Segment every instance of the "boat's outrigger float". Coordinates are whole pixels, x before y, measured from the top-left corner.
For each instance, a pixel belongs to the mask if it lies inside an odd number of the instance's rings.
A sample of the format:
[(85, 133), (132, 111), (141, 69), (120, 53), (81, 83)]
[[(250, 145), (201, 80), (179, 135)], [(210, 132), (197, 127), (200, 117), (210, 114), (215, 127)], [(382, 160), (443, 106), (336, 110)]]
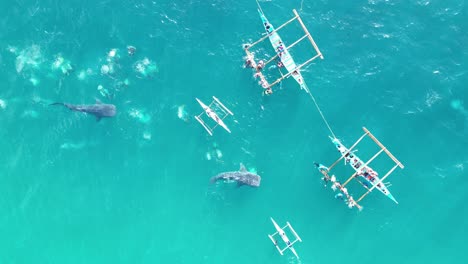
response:
[[(227, 131), (231, 133), (230, 129), (226, 126), (223, 120), (228, 116), (234, 114), (215, 97), (213, 95), (213, 100), (207, 107), (202, 101), (197, 98), (196, 99), (200, 105), (204, 110), (198, 115), (194, 117), (206, 130), (212, 137), (213, 131), (218, 125), (222, 127)], [(201, 118), (205, 114), (217, 123), (214, 126), (210, 126)]]
[[(341, 154), (341, 157), (334, 162), (330, 167), (326, 167), (320, 164), (315, 164), (317, 168), (323, 175), (323, 180), (326, 182), (330, 181), (332, 184), (332, 189), (334, 190), (338, 189), (343, 197), (345, 201), (350, 208), (355, 207), (362, 209), (359, 202), (374, 189), (376, 188), (387, 197), (398, 204), (397, 200), (393, 196), (388, 189), (386, 183), (383, 182), (397, 167), (404, 168), (403, 164), (398, 161), (390, 151), (382, 144), (363, 126), (364, 133), (350, 148), (346, 148), (338, 138), (331, 138), (332, 142)], [(381, 149), (371, 158), (366, 162), (364, 162), (352, 151), (365, 136), (369, 136)], [(379, 156), (384, 151), (395, 164), (382, 178), (379, 178), (378, 173), (369, 166), (372, 161)], [(352, 167), (355, 172), (342, 184), (336, 180), (335, 175), (330, 176), (330, 171), (343, 159)], [(345, 187), (354, 178), (368, 191), (356, 200), (350, 195)]]
[[(272, 87), (280, 82), (284, 79), (292, 76), (300, 86), (300, 88), (305, 90), (308, 94), (310, 92), (303, 78), (300, 70), (317, 58), (323, 59), (323, 56), (314, 40), (295, 9), (293, 9), (294, 17), (289, 20), (275, 29), (265, 16), (260, 8), (258, 11), (264, 27), (266, 31), (266, 36), (263, 37), (251, 44), (247, 44), (243, 47), (246, 53), (246, 66), (250, 67), (256, 70), (255, 77), (260, 77), (260, 84), (264, 89), (266, 94), (272, 94)], [(306, 38), (310, 41), (316, 53), (316, 55), (299, 65), (295, 63), (289, 51), (294, 46)], [(294, 20), (298, 21), (304, 31), (305, 35), (298, 39), (292, 44), (288, 46), (284, 43), (277, 32)], [(270, 58), (265, 63), (263, 60), (255, 61), (254, 55), (250, 50), (256, 45), (266, 39), (268, 37), (275, 51), (276, 55)], [(285, 68), (289, 72), (285, 74), (281, 73), (281, 77), (274, 81), (269, 83), (261, 71), (263, 68), (274, 60), (278, 60), (278, 65)]]
[[(290, 249), (292, 253), (296, 256), (297, 260), (299, 257), (293, 246), (293, 244), (297, 242), (298, 241), (302, 242), (301, 238), (298, 235), (292, 227), (289, 222), (283, 227), (282, 228), (270, 217), (271, 220), (276, 230), (276, 232), (270, 235), (268, 235), (271, 240), (281, 255), (282, 255), (285, 250)], [(295, 237), (294, 241), (291, 242), (287, 236), (285, 232), (285, 228), (286, 228), (289, 227), (290, 231), (294, 236)], [(287, 246), (281, 249), (278, 244), (278, 240), (274, 237), (278, 235), (279, 235), (286, 245)]]

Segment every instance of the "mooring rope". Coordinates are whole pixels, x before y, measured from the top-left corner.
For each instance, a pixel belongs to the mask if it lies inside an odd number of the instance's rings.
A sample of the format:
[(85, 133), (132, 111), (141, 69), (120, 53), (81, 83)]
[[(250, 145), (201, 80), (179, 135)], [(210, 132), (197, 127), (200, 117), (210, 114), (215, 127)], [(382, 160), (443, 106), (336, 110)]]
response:
[(309, 89), (308, 93), (313, 101), (324, 122), (328, 128), (330, 132), (333, 136), (335, 139), (336, 137), (332, 129), (324, 115), (319, 106), (315, 98)]

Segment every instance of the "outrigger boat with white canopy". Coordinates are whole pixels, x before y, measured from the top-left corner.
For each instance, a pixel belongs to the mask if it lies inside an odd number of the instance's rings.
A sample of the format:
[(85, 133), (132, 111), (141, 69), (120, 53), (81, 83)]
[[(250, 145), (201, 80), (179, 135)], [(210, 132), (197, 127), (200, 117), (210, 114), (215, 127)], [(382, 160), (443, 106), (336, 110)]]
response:
[[(203, 109), (203, 112), (194, 117), (206, 130), (212, 137), (213, 131), (218, 125), (222, 127), (227, 131), (231, 133), (230, 129), (226, 125), (223, 120), (228, 116), (233, 114), (226, 106), (219, 101), (220, 100), (213, 95), (213, 100), (207, 107), (200, 99), (196, 98), (197, 101)], [(213, 126), (209, 126), (201, 117), (205, 114), (217, 123)]]
[[(293, 8), (294, 17), (277, 28), (275, 29), (271, 23), (268, 20), (259, 6), (258, 11), (264, 27), (266, 31), (266, 35), (255, 42), (244, 46), (244, 49), (246, 53), (247, 62), (252, 68), (257, 69), (257, 76), (260, 76), (262, 87), (267, 90), (280, 82), (284, 79), (292, 76), (303, 90), (310, 94), (310, 92), (303, 78), (300, 70), (317, 58), (323, 59), (323, 56), (314, 40), (308, 30), (305, 26), (297, 11)], [(276, 53), (276, 55), (268, 59), (266, 62), (262, 63), (262, 68), (278, 58), (283, 66), (285, 67), (288, 72), (287, 74), (281, 74), (282, 76), (270, 84), (257, 67), (259, 64), (255, 62), (253, 53), (250, 50), (256, 45), (266, 39), (268, 37)], [(294, 46), (306, 38), (308, 38), (312, 45), (316, 53), (316, 55), (299, 65), (296, 64), (289, 51)], [(295, 20), (298, 21), (304, 31), (305, 35), (298, 39), (292, 44), (288, 46), (283, 42), (278, 32), (282, 28)]]
[[(276, 230), (276, 232), (270, 235), (268, 235), (271, 240), (281, 255), (283, 255), (284, 250), (290, 249), (297, 259), (299, 259), (299, 257), (297, 253), (293, 247), (294, 246), (292, 245), (298, 241), (302, 242), (301, 238), (300, 238), (292, 227), (289, 222), (283, 227), (282, 228), (275, 222), (273, 218), (270, 217), (271, 220)], [(276, 235), (279, 235), (286, 245), (287, 246), (282, 249), (279, 247), (278, 242), (275, 238)], [(286, 228), (289, 227), (290, 231), (294, 236), (295, 240), (291, 242), (285, 232), (285, 228)]]
[[(393, 154), (381, 143), (377, 139), (370, 131), (363, 127), (364, 133), (350, 148), (346, 148), (339, 139), (330, 137), (333, 143), (342, 156), (337, 160), (328, 168), (322, 165), (315, 164), (324, 176), (325, 181), (332, 181), (332, 188), (336, 189), (337, 188), (346, 195), (348, 206), (353, 207), (355, 206), (360, 209), (362, 208), (358, 203), (375, 188), (376, 188), (387, 197), (398, 204), (397, 200), (393, 196), (388, 189), (388, 186), (383, 182), (397, 167), (404, 168), (403, 164), (397, 160)], [(369, 136), (381, 149), (365, 163), (352, 151), (365, 136)], [(368, 165), (378, 156), (384, 151), (395, 164), (382, 178), (379, 177), (377, 172)], [(338, 163), (342, 159), (352, 167), (355, 172), (342, 184), (337, 181), (336, 180), (334, 175), (330, 177), (329, 173)], [(354, 200), (352, 196), (348, 194), (347, 189), (344, 187), (353, 179), (357, 180), (367, 191), (359, 199)]]

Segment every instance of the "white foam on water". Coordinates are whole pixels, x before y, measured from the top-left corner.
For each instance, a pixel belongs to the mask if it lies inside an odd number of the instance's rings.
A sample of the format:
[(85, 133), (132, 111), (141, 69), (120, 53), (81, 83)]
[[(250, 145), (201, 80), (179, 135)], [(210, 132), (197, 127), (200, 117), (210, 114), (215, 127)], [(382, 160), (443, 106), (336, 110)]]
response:
[(148, 141), (152, 139), (152, 134), (150, 132), (146, 131), (143, 133), (143, 139), (148, 140)]
[(6, 102), (2, 99), (0, 99), (0, 109), (5, 109), (7, 105)]

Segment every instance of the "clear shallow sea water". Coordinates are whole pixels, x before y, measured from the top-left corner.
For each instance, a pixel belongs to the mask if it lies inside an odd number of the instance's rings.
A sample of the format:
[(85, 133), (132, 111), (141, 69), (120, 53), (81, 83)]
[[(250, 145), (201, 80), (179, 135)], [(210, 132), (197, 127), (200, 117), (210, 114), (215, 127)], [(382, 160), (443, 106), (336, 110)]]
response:
[[(329, 133), (311, 101), (292, 80), (286, 80), (272, 97), (262, 97), (250, 71), (242, 68), (243, 44), (258, 39), (263, 32), (255, 1), (6, 1), (0, 2), (0, 170), (0, 260), (4, 263), (389, 263), (461, 263), (467, 259), (464, 251), (467, 233), (467, 175), (468, 95), (466, 91), (468, 51), (466, 47), (468, 14), (465, 1), (303, 1), (261, 1), (263, 11), (276, 27), (291, 17), (293, 7), (298, 10), (326, 58), (309, 66), (303, 75), (337, 136), (349, 147), (361, 134), (364, 125), (407, 166), (391, 176), (391, 190), (401, 204), (396, 205), (375, 191), (364, 200), (362, 212), (349, 210), (321, 185), (319, 173), (313, 167), (314, 160), (329, 165), (339, 156), (328, 138)], [(233, 134), (217, 129), (212, 137), (191, 117), (201, 111), (194, 98), (208, 102), (214, 94), (236, 114), (227, 123)], [(295, 247), (302, 259), (297, 262), (290, 253), (280, 257), (266, 235), (273, 232), (270, 216), (281, 224), (289, 220), (304, 241)], [(92, 117), (47, 106), (49, 102), (93, 103), (96, 98), (117, 105), (118, 116), (98, 122)], [(240, 162), (262, 175), (262, 185), (257, 189), (227, 185), (209, 186), (209, 178), (219, 172), (237, 170)], [(119, 50), (120, 59), (114, 62), (115, 72), (109, 76), (100, 73), (102, 65), (108, 64), (106, 56), (113, 47)], [(147, 58), (159, 69), (151, 76), (143, 76), (135, 71), (136, 64)], [(66, 75), (51, 67), (58, 56), (70, 62), (75, 70)], [(299, 36), (299, 27), (295, 25), (281, 32), (284, 42), (290, 43)], [(298, 62), (310, 56), (306, 45), (301, 45), (291, 52)], [(370, 158), (376, 147), (366, 141), (357, 153), (363, 158)], [(386, 159), (378, 159), (374, 168), (384, 170), (392, 164)], [(132, 58), (126, 55), (126, 45), (134, 45), (138, 50)], [(187, 121), (178, 118), (178, 107), (185, 105)], [(258, 54), (272, 54), (266, 41), (258, 50)], [(103, 97), (97, 88), (99, 84), (110, 92), (109, 98)], [(343, 167), (338, 170), (344, 178), (352, 173), (350, 168)], [(351, 193), (362, 193), (360, 186), (350, 184)], [(87, 72), (86, 78), (78, 78), (81, 71)]]

